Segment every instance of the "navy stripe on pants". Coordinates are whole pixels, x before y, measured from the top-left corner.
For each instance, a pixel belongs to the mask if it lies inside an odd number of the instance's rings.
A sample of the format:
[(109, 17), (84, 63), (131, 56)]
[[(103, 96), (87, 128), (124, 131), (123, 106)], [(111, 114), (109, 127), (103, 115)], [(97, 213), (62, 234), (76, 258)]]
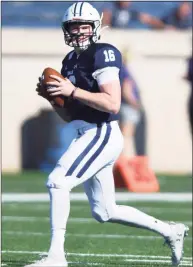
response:
[(102, 128), (98, 126), (96, 134), (94, 138), (89, 144), (83, 151), (76, 159), (71, 166), (67, 172), (65, 176), (71, 176), (77, 167), (84, 158), (88, 153), (94, 146), (97, 142), (99, 140)]
[(110, 137), (111, 130), (111, 126), (110, 123), (107, 123), (107, 127), (105, 136), (103, 141), (99, 147), (95, 152), (85, 164), (82, 168), (77, 175), (78, 178), (82, 178), (81, 177), (85, 172), (91, 165), (94, 161), (99, 155), (103, 150), (106, 144), (107, 144)]

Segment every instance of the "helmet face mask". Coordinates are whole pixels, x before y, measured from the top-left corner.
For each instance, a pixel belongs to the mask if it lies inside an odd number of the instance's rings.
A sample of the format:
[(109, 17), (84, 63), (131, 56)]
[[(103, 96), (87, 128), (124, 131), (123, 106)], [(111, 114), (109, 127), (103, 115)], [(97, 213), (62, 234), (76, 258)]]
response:
[[(83, 48), (90, 45), (91, 44), (97, 40), (97, 35), (96, 30), (94, 26), (94, 22), (92, 21), (85, 21), (79, 20), (77, 21), (68, 21), (62, 24), (62, 27), (64, 34), (65, 43), (70, 46), (72, 47), (76, 47)], [(93, 28), (87, 32), (82, 32), (73, 33), (73, 31), (71, 31), (71, 27), (74, 25), (81, 26), (87, 26), (89, 25)]]
[[(92, 5), (86, 2), (78, 2), (69, 7), (69, 8), (64, 15), (62, 23), (62, 28), (64, 35), (65, 43), (70, 46), (75, 48), (79, 48), (83, 50), (87, 49), (89, 45), (96, 42), (100, 37), (101, 22), (101, 18), (98, 12), (95, 8), (92, 7)], [(81, 30), (77, 32), (72, 30), (74, 25), (75, 29), (85, 25), (86, 26), (92, 26), (87, 31)]]

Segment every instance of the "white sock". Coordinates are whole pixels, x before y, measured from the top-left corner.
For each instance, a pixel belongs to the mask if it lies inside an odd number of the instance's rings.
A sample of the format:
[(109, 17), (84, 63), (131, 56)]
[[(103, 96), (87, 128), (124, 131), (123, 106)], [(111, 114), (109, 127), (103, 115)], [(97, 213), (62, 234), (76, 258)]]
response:
[(155, 232), (165, 237), (167, 237), (171, 235), (171, 229), (169, 224), (157, 219), (142, 212), (132, 207), (128, 206), (122, 206), (116, 205), (114, 212), (113, 218), (109, 219), (110, 222), (133, 226), (139, 228), (147, 229)]
[(64, 251), (64, 245), (66, 229), (66, 226), (69, 215), (70, 209), (70, 198), (69, 191), (63, 189), (49, 188), (50, 198), (50, 212), (51, 234), (51, 243), (50, 248), (48, 254), (48, 256), (62, 260), (65, 256)]

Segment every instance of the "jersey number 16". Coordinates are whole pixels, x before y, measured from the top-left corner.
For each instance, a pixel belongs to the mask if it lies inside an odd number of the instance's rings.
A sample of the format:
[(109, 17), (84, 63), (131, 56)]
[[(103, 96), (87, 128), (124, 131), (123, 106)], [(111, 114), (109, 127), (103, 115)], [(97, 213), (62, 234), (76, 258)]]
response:
[(103, 52), (105, 56), (105, 62), (114, 61), (115, 61), (115, 55), (113, 50), (104, 50), (104, 52)]

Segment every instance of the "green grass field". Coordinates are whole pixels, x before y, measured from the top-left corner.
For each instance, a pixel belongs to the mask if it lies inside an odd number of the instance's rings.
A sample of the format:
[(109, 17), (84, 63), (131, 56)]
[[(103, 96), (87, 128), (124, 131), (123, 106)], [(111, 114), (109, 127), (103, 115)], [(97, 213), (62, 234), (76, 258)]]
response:
[[(124, 226), (116, 224), (101, 224), (92, 219), (88, 203), (72, 201), (70, 217), (67, 227), (67, 233), (65, 246), (69, 267), (82, 266), (141, 266), (149, 267), (152, 266), (170, 266), (170, 252), (169, 248), (163, 245), (163, 239), (159, 236), (149, 231)], [(39, 258), (39, 255), (48, 251), (50, 238), (49, 231), (49, 205), (47, 202), (23, 203), (12, 202), (2, 204), (2, 266), (11, 267), (23, 266)], [(167, 220), (185, 222), (190, 227), (189, 236), (185, 239), (184, 258), (181, 266), (192, 266), (192, 202), (183, 203), (153, 202), (126, 202), (118, 204), (132, 205), (149, 214), (163, 220)], [(7, 174), (2, 176), (2, 192), (18, 192), (22, 193), (31, 192), (46, 192), (44, 185), (46, 178), (46, 174), (36, 173), (25, 173), (21, 175), (15, 175)], [(162, 192), (191, 192), (191, 186), (192, 180), (190, 176), (178, 177), (161, 175), (159, 179)], [(80, 191), (80, 188), (73, 191)]]
[[(24, 172), (20, 174), (10, 174), (8, 173), (2, 174), (2, 192), (16, 192), (14, 193), (21, 192), (38, 193), (47, 192), (45, 185), (47, 177), (47, 174), (39, 172)], [(188, 175), (171, 175), (159, 174), (161, 175), (157, 175), (160, 185), (160, 191), (163, 192), (192, 192), (192, 178), (190, 174)], [(81, 190), (81, 186), (77, 188), (73, 189), (73, 192)], [(125, 191), (119, 189), (116, 191)]]

